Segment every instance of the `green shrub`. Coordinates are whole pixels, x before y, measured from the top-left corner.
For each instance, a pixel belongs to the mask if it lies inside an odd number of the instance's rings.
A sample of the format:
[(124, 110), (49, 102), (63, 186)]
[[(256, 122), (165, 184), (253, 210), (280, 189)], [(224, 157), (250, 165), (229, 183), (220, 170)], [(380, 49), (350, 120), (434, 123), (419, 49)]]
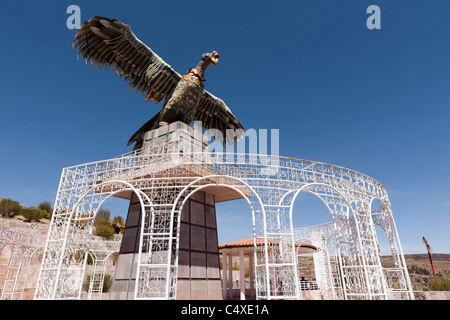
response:
[(430, 272), (426, 269), (419, 267), (416, 265), (411, 265), (413, 266), (408, 266), (408, 272), (411, 273), (426, 275), (430, 275)]
[(122, 217), (122, 216), (118, 215), (120, 216), (115, 216), (113, 220), (109, 223), (114, 227), (115, 231), (116, 234), (123, 233), (125, 226), (125, 222)]
[[(104, 279), (103, 285), (102, 292), (109, 292), (112, 285), (113, 279), (111, 275), (109, 274), (105, 274)], [(83, 284), (83, 289), (88, 292), (91, 279), (91, 274), (87, 274), (85, 278), (85, 280)]]
[(39, 219), (43, 218), (45, 214), (45, 212), (37, 208), (33, 207), (29, 207), (27, 208), (21, 208), (19, 213), (24, 217), (26, 222), (30, 222), (33, 220), (37, 222), (39, 222)]
[(442, 276), (437, 277), (437, 279), (433, 278), (431, 278), (428, 282), (428, 287), (430, 291), (450, 291), (450, 276), (446, 275)]
[(44, 211), (44, 218), (50, 219), (52, 215), (53, 209), (50, 202), (48, 201), (44, 201), (39, 204), (38, 207), (40, 210)]
[(95, 218), (94, 222), (94, 226), (102, 225), (105, 224), (109, 224), (110, 211), (107, 209), (103, 209), (103, 208), (99, 210)]
[(115, 234), (115, 230), (113, 226), (112, 226), (108, 223), (104, 223), (102, 224), (98, 224), (96, 227), (96, 233), (99, 237), (100, 236), (107, 238), (113, 238)]
[(103, 288), (103, 292), (109, 292), (111, 288), (113, 281), (113, 277), (109, 274), (105, 274)]
[(0, 215), (3, 217), (9, 217), (9, 218), (13, 217), (18, 214), (19, 214), (21, 207), (19, 203), (19, 202), (9, 199), (2, 199), (0, 202)]
[(120, 252), (113, 252), (110, 257), (111, 260), (114, 266), (116, 265), (118, 259), (119, 253)]

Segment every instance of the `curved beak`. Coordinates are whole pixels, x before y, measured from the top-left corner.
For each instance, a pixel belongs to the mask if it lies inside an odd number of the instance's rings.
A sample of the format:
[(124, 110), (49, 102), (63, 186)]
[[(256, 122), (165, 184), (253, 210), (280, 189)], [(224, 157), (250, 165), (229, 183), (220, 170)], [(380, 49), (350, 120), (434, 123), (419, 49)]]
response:
[(216, 59), (211, 58), (211, 60), (210, 65), (213, 66), (218, 63), (218, 58)]
[(210, 65), (212, 65), (212, 66), (218, 63), (219, 58), (219, 54), (215, 51), (213, 51), (210, 55)]

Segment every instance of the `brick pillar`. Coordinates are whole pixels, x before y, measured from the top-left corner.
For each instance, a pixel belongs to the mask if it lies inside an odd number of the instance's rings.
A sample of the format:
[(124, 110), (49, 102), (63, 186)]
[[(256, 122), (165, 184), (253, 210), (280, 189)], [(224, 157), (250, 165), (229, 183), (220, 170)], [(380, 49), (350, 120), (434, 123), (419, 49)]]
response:
[[(178, 264), (177, 293), (177, 299), (184, 300), (222, 300), (222, 293), (219, 264), (219, 257), (216, 216), (214, 196), (208, 193), (197, 191), (186, 202), (181, 213)], [(110, 300), (132, 300), (134, 296), (138, 254), (141, 215), (140, 204), (137, 196), (133, 194), (130, 204), (122, 242), (116, 267), (113, 284), (110, 293)]]
[(180, 224), (180, 238), (178, 268), (177, 293), (177, 299), (184, 300), (222, 300), (222, 293), (219, 264), (219, 256), (215, 207), (214, 196), (208, 193), (198, 191), (192, 195), (183, 208)]

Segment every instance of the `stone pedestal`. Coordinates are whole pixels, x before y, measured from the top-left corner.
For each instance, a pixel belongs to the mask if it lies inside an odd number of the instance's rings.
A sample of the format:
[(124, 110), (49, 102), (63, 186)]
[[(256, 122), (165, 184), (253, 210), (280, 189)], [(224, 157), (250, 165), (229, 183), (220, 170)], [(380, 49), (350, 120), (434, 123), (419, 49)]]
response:
[(137, 196), (133, 193), (130, 202), (125, 228), (117, 262), (113, 283), (110, 292), (110, 300), (134, 300), (134, 295), (137, 265), (139, 248), (139, 239), (141, 220), (141, 210), (140, 203)]
[[(184, 300), (222, 300), (217, 229), (214, 195), (200, 191), (191, 196), (186, 202), (181, 215), (178, 260), (177, 299)], [(118, 257), (114, 280), (110, 293), (110, 300), (134, 300), (134, 294), (139, 246), (140, 225), (141, 217), (140, 202), (134, 193), (130, 204), (122, 242)]]
[(200, 300), (222, 300), (217, 229), (214, 196), (208, 193), (199, 191), (194, 193), (185, 205), (181, 214), (180, 229), (180, 240), (178, 262), (177, 299)]
[[(186, 201), (180, 219), (180, 231), (178, 260), (177, 299), (222, 299), (219, 266), (219, 257), (215, 205), (216, 201), (225, 201), (229, 199), (229, 193), (220, 194), (220, 191), (201, 191), (195, 193)], [(110, 300), (129, 300), (134, 299), (134, 295), (139, 247), (139, 238), (141, 227), (141, 207), (137, 196), (133, 193), (126, 196), (131, 198), (122, 242), (113, 283), (110, 293)], [(146, 133), (141, 153), (150, 154), (202, 152), (208, 153), (208, 140), (199, 132), (181, 122), (177, 122)], [(170, 166), (177, 166), (172, 162)], [(182, 163), (180, 167), (186, 168)]]

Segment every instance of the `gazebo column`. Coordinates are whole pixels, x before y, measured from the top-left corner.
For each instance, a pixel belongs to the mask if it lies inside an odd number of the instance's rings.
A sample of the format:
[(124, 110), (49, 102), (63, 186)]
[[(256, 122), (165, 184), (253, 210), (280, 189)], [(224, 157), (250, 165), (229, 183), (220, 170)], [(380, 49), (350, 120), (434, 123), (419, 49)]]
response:
[(254, 255), (255, 254), (251, 253), (249, 255), (249, 260), (250, 284), (250, 290), (251, 294), (253, 294), (254, 286)]
[(232, 254), (231, 254), (228, 256), (229, 260), (229, 282), (228, 293), (228, 297), (231, 298), (233, 297), (232, 290), (233, 284), (233, 280), (232, 263)]
[(223, 265), (222, 270), (222, 287), (223, 299), (227, 299), (228, 296), (227, 291), (228, 284), (227, 283), (227, 261), (228, 255), (225, 253), (223, 253), (222, 258)]
[(244, 254), (244, 250), (242, 249), (240, 249), (239, 254), (239, 261), (240, 279), (240, 300), (245, 300), (245, 273)]

